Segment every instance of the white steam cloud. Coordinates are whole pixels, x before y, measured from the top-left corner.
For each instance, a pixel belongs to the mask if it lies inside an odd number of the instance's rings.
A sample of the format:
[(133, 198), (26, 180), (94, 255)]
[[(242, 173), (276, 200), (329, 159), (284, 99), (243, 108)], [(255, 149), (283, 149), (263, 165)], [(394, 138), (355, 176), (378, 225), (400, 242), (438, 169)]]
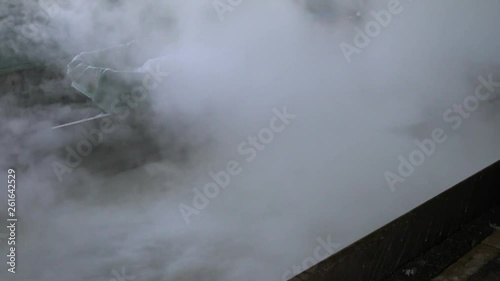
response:
[[(20, 56), (42, 64), (47, 71), (32, 70), (3, 76), (0, 100), (0, 178), (7, 180), (7, 167), (17, 168), (18, 239), (16, 276), (6, 271), (5, 262), (0, 271), (0, 280), (77, 281), (110, 281), (125, 273), (122, 280), (222, 280), (282, 280), (293, 277), (293, 267), (313, 255), (319, 237), (344, 247), (499, 159), (500, 121), (499, 105), (493, 94), (466, 117), (454, 111), (444, 118), (443, 114), (475, 93), (480, 76), (500, 82), (499, 1), (489, 0), (474, 2), (400, 0), (401, 13), (392, 15), (391, 21), (348, 63), (340, 47), (342, 42), (355, 46), (356, 27), (362, 30), (375, 18), (371, 11), (388, 10), (390, 0), (344, 1), (296, 1), (292, 0), (214, 1), (149, 0), (143, 1), (17, 1), (1, 1), (8, 14), (0, 16), (2, 45), (9, 57)], [(79, 53), (123, 44), (135, 39), (138, 44), (137, 58), (164, 57), (156, 62), (171, 75), (154, 91), (150, 117), (144, 120), (145, 134), (127, 121), (117, 124), (118, 131), (104, 137), (103, 149), (97, 149), (60, 183), (51, 164), (66, 157), (65, 146), (75, 146), (83, 137), (77, 130), (50, 130), (51, 127), (97, 114), (99, 110), (70, 89), (65, 66)], [(398, 174), (399, 155), (406, 159), (418, 148), (414, 140), (431, 139), (433, 130), (441, 128), (447, 137), (408, 177)], [(201, 210), (194, 207), (195, 188), (202, 191), (205, 185), (215, 182), (209, 172), (227, 171), (227, 163), (237, 163), (240, 170)], [(106, 172), (98, 165), (114, 159), (136, 159), (148, 147), (144, 135), (154, 143), (161, 156), (131, 170)], [(259, 149), (251, 145), (248, 136), (258, 136), (284, 110), (295, 116), (266, 143), (259, 142)], [(390, 188), (384, 175), (388, 171), (404, 180)], [(196, 208), (187, 225), (179, 206)], [(6, 191), (0, 196), (3, 220), (7, 218)], [(0, 245), (3, 254), (9, 248), (4, 239)], [(132, 145), (123, 147), (117, 144), (124, 140)]]

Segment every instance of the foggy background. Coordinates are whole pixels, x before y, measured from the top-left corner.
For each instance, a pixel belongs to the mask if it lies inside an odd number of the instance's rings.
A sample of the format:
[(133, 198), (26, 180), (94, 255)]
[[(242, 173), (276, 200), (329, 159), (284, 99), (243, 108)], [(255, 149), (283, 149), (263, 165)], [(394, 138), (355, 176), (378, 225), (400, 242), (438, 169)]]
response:
[[(0, 95), (0, 132), (1, 178), (6, 179), (7, 168), (17, 168), (17, 274), (7, 273), (5, 263), (0, 272), (0, 279), (20, 281), (119, 280), (113, 273), (125, 271), (136, 280), (283, 280), (283, 274), (313, 254), (318, 238), (330, 237), (341, 249), (499, 159), (500, 103), (493, 99), (483, 102), (456, 131), (442, 119), (444, 112), (474, 93), (480, 75), (500, 81), (499, 1), (489, 0), (477, 2), (438, 1), (401, 1), (402, 11), (348, 64), (339, 46), (343, 42), (354, 45), (355, 27), (362, 29), (374, 18), (369, 12), (387, 9), (388, 1), (370, 0), (364, 5), (339, 0), (326, 2), (244, 0), (220, 17), (212, 1), (149, 0), (143, 1), (18, 1), (14, 3), (1, 0), (0, 34), (4, 56), (20, 56), (44, 65), (49, 71), (4, 76)], [(75, 130), (50, 130), (54, 126), (95, 115), (100, 111), (71, 90), (65, 67), (78, 53), (114, 46), (135, 40), (143, 47), (141, 52), (166, 55), (161, 64), (171, 74), (154, 93), (148, 135), (157, 145), (163, 159), (111, 175), (92, 168), (92, 163), (84, 163), (59, 181), (51, 164), (65, 155), (65, 145), (75, 146), (83, 137)], [(387, 170), (397, 174), (399, 154), (405, 158), (417, 148), (414, 141), (429, 138), (434, 128), (442, 128), (449, 138), (392, 192), (383, 176)], [(193, 206), (194, 189), (213, 181), (208, 174), (224, 170), (229, 161), (237, 161), (243, 170), (186, 225), (178, 204)], [(250, 162), (238, 152), (238, 145), (270, 124), (274, 109), (284, 109), (297, 116)], [(111, 147), (116, 139), (125, 139), (139, 147), (148, 145), (128, 122), (118, 124), (117, 136), (104, 136), (104, 142)], [(7, 192), (0, 192), (2, 220), (6, 219)], [(43, 9), (52, 11), (48, 17), (36, 18)], [(105, 160), (106, 156), (97, 151), (91, 156)], [(8, 250), (5, 239), (0, 245), (3, 254)]]

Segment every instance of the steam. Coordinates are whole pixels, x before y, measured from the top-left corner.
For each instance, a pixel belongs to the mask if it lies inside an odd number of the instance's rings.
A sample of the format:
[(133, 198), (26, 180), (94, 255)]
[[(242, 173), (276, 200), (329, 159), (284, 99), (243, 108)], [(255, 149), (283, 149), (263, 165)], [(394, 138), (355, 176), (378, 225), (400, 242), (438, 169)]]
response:
[[(456, 131), (443, 118), (443, 113), (475, 92), (479, 76), (498, 75), (500, 36), (497, 31), (499, 2), (491, 0), (478, 3), (447, 1), (401, 1), (402, 11), (348, 64), (339, 46), (343, 42), (354, 44), (355, 27), (364, 28), (373, 18), (370, 12), (387, 9), (388, 1), (374, 0), (360, 6), (331, 0), (332, 14), (320, 13), (302, 1), (235, 1), (222, 20), (212, 1), (70, 1), (52, 2), (50, 16), (39, 22), (32, 17), (50, 2), (22, 1), (9, 8), (12, 16), (3, 17), (2, 35), (17, 46), (17, 52), (9, 45), (3, 47), (10, 57), (16, 55), (35, 60), (49, 69), (5, 76), (0, 99), (0, 147), (2, 179), (8, 167), (15, 167), (19, 176), (17, 192), (19, 212), (17, 281), (111, 280), (124, 269), (137, 280), (283, 280), (285, 273), (314, 252), (318, 237), (346, 246), (499, 159), (498, 101), (484, 101)], [(137, 54), (151, 65), (159, 64), (171, 75), (151, 93), (152, 107), (144, 120), (118, 122), (115, 133), (104, 136), (103, 144), (59, 183), (51, 163), (65, 158), (65, 146), (75, 146), (82, 138), (79, 128), (53, 131), (50, 127), (95, 115), (100, 111), (70, 89), (65, 67), (78, 53), (122, 44), (135, 39), (141, 47)], [(406, 157), (417, 148), (414, 141), (429, 138), (435, 128), (443, 128), (449, 138), (392, 193), (383, 175), (387, 171), (397, 172), (399, 155)], [(237, 161), (242, 171), (187, 224), (179, 209), (180, 203), (193, 207), (194, 190), (214, 181), (208, 173), (224, 171), (229, 161)], [(285, 110), (297, 116), (249, 161), (238, 150), (239, 145), (269, 126), (275, 110)], [(106, 172), (98, 165), (114, 159), (124, 162), (139, 158), (151, 144), (144, 141), (144, 135), (154, 144), (160, 157), (150, 159), (132, 170)], [(26, 38), (26, 26), (36, 26), (36, 37)], [(132, 145), (109, 152), (122, 139)], [(13, 277), (2, 270), (1, 280)], [(0, 203), (8, 202), (3, 194)]]

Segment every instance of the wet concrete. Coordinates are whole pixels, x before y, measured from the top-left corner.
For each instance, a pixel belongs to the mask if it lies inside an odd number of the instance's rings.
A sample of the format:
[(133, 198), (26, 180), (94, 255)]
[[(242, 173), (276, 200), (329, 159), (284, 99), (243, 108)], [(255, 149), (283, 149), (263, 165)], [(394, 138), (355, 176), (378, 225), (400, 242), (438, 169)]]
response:
[(500, 206), (490, 210), (470, 223), (463, 226), (463, 228), (449, 238), (398, 269), (392, 276), (383, 280), (390, 281), (398, 281), (402, 280), (415, 281), (425, 281), (429, 280), (436, 281), (496, 281), (500, 280), (500, 227)]
[(500, 280), (500, 255), (493, 260), (484, 266), (475, 274), (470, 278), (469, 277), (468, 281), (496, 281)]
[(500, 258), (500, 248), (494, 248), (483, 243), (481, 243), (452, 265), (437, 277), (432, 280), (435, 281), (469, 281), (473, 276), (477, 276), (473, 280), (483, 280), (480, 275), (490, 275), (491, 271), (488, 266), (492, 261), (494, 265), (498, 263), (494, 262)]

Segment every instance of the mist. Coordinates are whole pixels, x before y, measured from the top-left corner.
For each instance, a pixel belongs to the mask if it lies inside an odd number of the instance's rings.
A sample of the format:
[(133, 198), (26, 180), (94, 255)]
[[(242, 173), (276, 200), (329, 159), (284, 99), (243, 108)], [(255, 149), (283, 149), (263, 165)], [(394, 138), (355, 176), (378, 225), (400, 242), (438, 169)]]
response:
[[(302, 261), (313, 256), (319, 240), (330, 241), (330, 248), (322, 248), (323, 257), (331, 255), (499, 159), (500, 105), (494, 92), (466, 116), (452, 110), (474, 94), (482, 78), (500, 82), (499, 1), (474, 2), (401, 0), (398, 11), (365, 47), (356, 46), (355, 37), (374, 17), (372, 11), (388, 10), (389, 1), (377, 0), (355, 3), (337, 0), (322, 1), (262, 0), (225, 2), (165, 0), (127, 1), (98, 1), (68, 0), (56, 2), (21, 1), (8, 7), (10, 15), (2, 18), (2, 37), (17, 46), (14, 52), (44, 65), (51, 71), (9, 75), (4, 78), (0, 100), (0, 164), (3, 179), (8, 168), (17, 168), (18, 228), (18, 262), (15, 276), (1, 269), (0, 279), (20, 281), (115, 280), (148, 280), (286, 280), (306, 269)], [(100, 113), (93, 105), (76, 106), (72, 103), (85, 97), (72, 93), (66, 67), (78, 53), (121, 45), (134, 40), (139, 47), (136, 60), (170, 73), (151, 94), (151, 107), (139, 120), (158, 151), (159, 156), (131, 169), (108, 173), (99, 165), (122, 155), (128, 161), (149, 147), (135, 125), (128, 121), (116, 122), (117, 131), (104, 137), (102, 147), (114, 147), (121, 139), (134, 144), (112, 152), (98, 148), (60, 182), (53, 168), (54, 161), (64, 161), (66, 145), (74, 147), (83, 138), (78, 129), (51, 130), (56, 126)], [(433, 139), (434, 130), (442, 130), (441, 141), (407, 177), (398, 172), (400, 157), (407, 160), (425, 139)], [(207, 184), (219, 184), (217, 195), (199, 199)], [(225, 188), (212, 176), (223, 172), (229, 175)], [(1, 193), (2, 218), (7, 218), (7, 196)], [(341, 43), (356, 47), (358, 51), (346, 56)], [(51, 10), (49, 17), (33, 18), (42, 8)], [(387, 171), (399, 178), (391, 183), (387, 179)], [(0, 244), (3, 253), (8, 243)]]

